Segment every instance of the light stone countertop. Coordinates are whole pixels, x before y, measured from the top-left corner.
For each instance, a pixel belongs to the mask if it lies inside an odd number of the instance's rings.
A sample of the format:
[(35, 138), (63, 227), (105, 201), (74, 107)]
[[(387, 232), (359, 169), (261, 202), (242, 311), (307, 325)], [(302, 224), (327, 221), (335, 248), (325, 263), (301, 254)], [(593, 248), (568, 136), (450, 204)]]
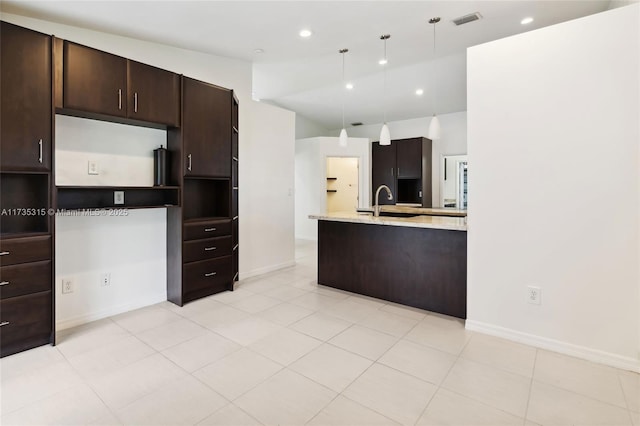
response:
[[(428, 208), (413, 206), (391, 205), (381, 205), (381, 212), (398, 213), (405, 213), (419, 215), (451, 216), (460, 217), (465, 217), (467, 214), (467, 210), (462, 209), (438, 207)], [(373, 206), (368, 208), (357, 208), (357, 212), (368, 212), (373, 213)]]
[(463, 231), (467, 231), (466, 217), (436, 216), (430, 216), (426, 215), (411, 217), (389, 217), (387, 216), (375, 217), (371, 214), (348, 212), (338, 212), (336, 213), (327, 213), (323, 215), (309, 215), (309, 219), (315, 219), (319, 220), (345, 222), (382, 225), (438, 229)]

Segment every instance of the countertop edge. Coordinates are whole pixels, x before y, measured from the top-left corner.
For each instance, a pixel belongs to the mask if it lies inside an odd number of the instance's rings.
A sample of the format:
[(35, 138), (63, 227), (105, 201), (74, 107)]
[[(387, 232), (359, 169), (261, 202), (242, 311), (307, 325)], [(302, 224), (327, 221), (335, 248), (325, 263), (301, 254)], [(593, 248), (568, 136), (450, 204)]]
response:
[[(316, 214), (307, 216), (311, 219), (329, 221), (357, 223), (376, 225), (396, 226), (429, 229), (436, 229), (458, 231), (467, 231), (467, 224), (445, 223), (434, 223), (417, 221), (413, 218), (376, 217), (369, 215), (363, 214), (337, 215), (339, 214), (329, 215), (320, 215)], [(447, 217), (444, 219), (451, 219), (451, 222), (461, 220), (463, 218)], [(433, 218), (433, 216), (423, 216), (426, 218)]]

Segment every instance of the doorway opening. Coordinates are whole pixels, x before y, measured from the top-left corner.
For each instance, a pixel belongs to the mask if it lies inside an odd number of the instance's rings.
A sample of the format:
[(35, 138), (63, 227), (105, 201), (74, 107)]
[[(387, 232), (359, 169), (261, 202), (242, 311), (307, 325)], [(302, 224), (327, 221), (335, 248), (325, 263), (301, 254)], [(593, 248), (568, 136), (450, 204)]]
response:
[(359, 204), (359, 157), (326, 157), (326, 209), (328, 213), (337, 212), (356, 212)]

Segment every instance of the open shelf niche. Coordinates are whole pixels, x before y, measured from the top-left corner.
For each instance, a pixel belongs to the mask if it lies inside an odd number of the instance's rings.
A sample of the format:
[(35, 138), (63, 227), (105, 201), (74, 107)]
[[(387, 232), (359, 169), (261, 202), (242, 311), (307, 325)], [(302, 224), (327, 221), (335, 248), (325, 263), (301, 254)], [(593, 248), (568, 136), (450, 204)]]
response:
[[(57, 186), (57, 209), (75, 210), (79, 209), (142, 208), (170, 207), (179, 206), (179, 187), (175, 186), (149, 187), (121, 187), (99, 186)], [(116, 204), (116, 192), (121, 192), (125, 195), (122, 203)]]

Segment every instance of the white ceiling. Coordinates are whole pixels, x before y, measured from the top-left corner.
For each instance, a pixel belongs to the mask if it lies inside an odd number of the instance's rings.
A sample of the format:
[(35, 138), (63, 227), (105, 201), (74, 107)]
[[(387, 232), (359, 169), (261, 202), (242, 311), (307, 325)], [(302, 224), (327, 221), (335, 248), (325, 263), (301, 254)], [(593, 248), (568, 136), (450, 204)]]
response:
[[(341, 98), (345, 95), (346, 123), (358, 121), (368, 124), (382, 122), (385, 103), (388, 121), (427, 116), (434, 112), (433, 93), (435, 87), (437, 113), (446, 113), (466, 110), (466, 48), (471, 46), (606, 10), (610, 0), (528, 1), (247, 1), (48, 1), (2, 0), (2, 11), (244, 60), (254, 62), (253, 90), (256, 97), (292, 110), (314, 120), (329, 129), (341, 128)], [(382, 92), (383, 81), (382, 68), (378, 63), (383, 54), (382, 34), (389, 34), (386, 97)], [(346, 75), (355, 87), (348, 92), (341, 83), (341, 48), (349, 48), (346, 58)], [(478, 11), (484, 19), (458, 27), (451, 23), (452, 19)], [(437, 26), (437, 53), (433, 55), (433, 28), (427, 21), (436, 15), (443, 19)], [(299, 38), (298, 33), (302, 28), (310, 28), (314, 34), (308, 39)], [(522, 26), (519, 21), (528, 16), (534, 17), (534, 23)], [(417, 87), (425, 90), (420, 98), (414, 94)], [(265, 53), (255, 54), (254, 49), (263, 49)]]

